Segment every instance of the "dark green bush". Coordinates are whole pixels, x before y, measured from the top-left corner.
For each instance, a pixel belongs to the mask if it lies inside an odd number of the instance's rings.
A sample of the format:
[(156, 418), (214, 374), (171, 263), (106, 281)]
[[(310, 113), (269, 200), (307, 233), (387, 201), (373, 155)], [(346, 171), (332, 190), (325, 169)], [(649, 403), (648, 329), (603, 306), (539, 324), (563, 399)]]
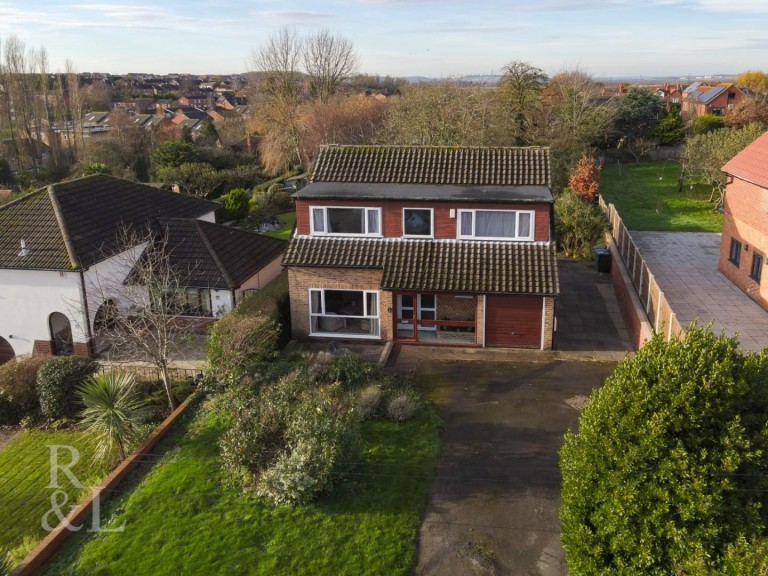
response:
[(702, 134), (723, 128), (725, 126), (723, 117), (710, 114), (705, 114), (694, 119), (691, 125), (691, 130), (692, 134), (697, 135)]
[(239, 220), (245, 218), (249, 211), (249, 198), (246, 190), (242, 188), (232, 188), (224, 197), (224, 201), (223, 205), (228, 217), (232, 219)]
[(36, 380), (39, 369), (49, 358), (38, 356), (16, 361), (11, 361), (0, 365), (0, 425), (13, 425), (17, 424), (26, 417), (33, 417), (38, 415), (40, 408), (36, 386)]
[(607, 219), (598, 206), (579, 197), (566, 188), (555, 200), (555, 229), (558, 246), (565, 252), (566, 256), (582, 259), (592, 258), (594, 245), (603, 243), (608, 226)]
[(563, 480), (561, 498), (562, 539), (570, 574), (768, 574), (766, 535), (768, 531), (768, 456), (768, 354), (743, 353), (735, 339), (713, 335), (709, 329), (689, 327), (684, 341), (665, 343), (662, 332), (639, 350), (635, 358), (623, 361), (600, 389), (595, 390), (581, 415), (577, 433), (568, 433), (559, 457)]
[(51, 419), (58, 419), (64, 417), (74, 417), (80, 408), (75, 391), (78, 385), (97, 370), (97, 364), (92, 359), (76, 356), (67, 356), (65, 357), (55, 357), (48, 360), (41, 366), (37, 376), (37, 388), (41, 411), (44, 416)]

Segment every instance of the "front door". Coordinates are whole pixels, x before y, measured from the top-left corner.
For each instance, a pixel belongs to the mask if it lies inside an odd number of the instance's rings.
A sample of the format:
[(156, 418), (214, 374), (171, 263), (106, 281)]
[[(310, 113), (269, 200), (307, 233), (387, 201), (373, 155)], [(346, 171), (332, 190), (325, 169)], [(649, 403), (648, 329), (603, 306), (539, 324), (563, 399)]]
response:
[(436, 331), (436, 325), (424, 326), (413, 320), (425, 320), (432, 321), (436, 320), (437, 308), (437, 299), (435, 294), (418, 294), (404, 293), (397, 296), (397, 326), (399, 331), (414, 330), (414, 325), (418, 325), (418, 330), (429, 331)]

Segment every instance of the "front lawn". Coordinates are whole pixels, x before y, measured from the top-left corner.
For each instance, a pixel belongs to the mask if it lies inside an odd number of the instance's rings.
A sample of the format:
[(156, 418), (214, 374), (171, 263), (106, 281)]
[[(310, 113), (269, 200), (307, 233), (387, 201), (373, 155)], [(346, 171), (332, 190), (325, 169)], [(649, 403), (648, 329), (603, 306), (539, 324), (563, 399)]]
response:
[[(85, 488), (75, 487), (63, 472), (59, 474), (59, 486), (67, 494), (67, 503), (62, 507), (64, 513), (68, 513), (70, 506), (76, 504), (80, 498), (89, 492), (89, 486), (96, 485), (107, 472), (105, 466), (92, 466), (91, 461), (93, 450), (81, 433), (69, 431), (53, 432), (35, 430), (24, 432), (0, 451), (0, 548), (9, 551), (16, 564), (47, 534), (41, 522), (52, 507), (51, 500), (56, 489), (47, 487), (51, 481), (51, 462), (49, 446), (56, 445), (72, 446), (80, 452), (80, 461), (70, 469)], [(65, 449), (59, 449), (60, 461), (62, 465), (70, 462), (70, 452)], [(58, 518), (52, 514), (47, 518), (50, 525), (58, 525)]]
[(180, 574), (189, 575), (231, 574), (268, 575), (311, 574), (315, 576), (409, 574), (414, 558), (417, 532), (439, 446), (439, 420), (431, 409), (424, 406), (413, 420), (403, 423), (375, 420), (362, 423), (366, 447), (363, 461), (331, 495), (310, 506), (274, 508), (255, 498), (224, 487), (217, 442), (224, 426), (206, 407), (193, 408), (187, 422), (163, 441), (159, 451), (165, 454), (134, 490), (104, 506), (112, 526), (125, 522), (124, 532), (75, 535), (41, 574), (58, 575)]
[(295, 224), (296, 216), (295, 210), (275, 215), (282, 225), (280, 229), (271, 231), (263, 232), (264, 235), (280, 239), (287, 240), (289, 239)]
[(668, 231), (720, 232), (722, 227), (722, 215), (716, 209), (715, 204), (708, 201), (711, 191), (710, 187), (702, 184), (694, 184), (693, 188), (687, 179), (681, 193), (677, 191), (678, 178), (680, 171), (680, 164), (674, 161), (661, 161), (636, 164), (608, 164), (602, 170), (600, 191), (606, 201), (615, 205), (626, 226), (631, 230)]

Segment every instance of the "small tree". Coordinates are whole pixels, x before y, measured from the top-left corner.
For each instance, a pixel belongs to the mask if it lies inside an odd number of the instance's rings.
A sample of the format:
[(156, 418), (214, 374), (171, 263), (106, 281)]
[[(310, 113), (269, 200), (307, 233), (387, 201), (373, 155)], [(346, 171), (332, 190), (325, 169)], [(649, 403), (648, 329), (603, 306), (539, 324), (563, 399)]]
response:
[(111, 461), (116, 448), (121, 461), (125, 459), (127, 446), (141, 438), (139, 426), (145, 415), (145, 406), (137, 392), (133, 376), (111, 370), (107, 373), (91, 376), (77, 388), (78, 395), (85, 407), (81, 414), (86, 431), (97, 443), (95, 459)]
[(224, 199), (224, 208), (229, 216), (234, 219), (239, 220), (244, 218), (248, 215), (249, 209), (249, 198), (246, 190), (242, 188), (232, 188), (227, 194)]
[(717, 206), (723, 205), (726, 187), (726, 177), (721, 168), (730, 159), (764, 133), (765, 129), (763, 125), (754, 123), (738, 129), (732, 128), (726, 128), (691, 137), (686, 142), (681, 158), (683, 172), (695, 179), (711, 186), (712, 190), (710, 201), (717, 199)]
[(185, 163), (197, 162), (199, 155), (198, 149), (193, 143), (182, 140), (169, 140), (158, 144), (152, 155), (152, 159), (156, 168), (173, 167), (177, 167)]
[(615, 129), (620, 137), (620, 142), (633, 156), (636, 162), (640, 162), (640, 157), (652, 148), (654, 130), (663, 117), (663, 105), (656, 96), (646, 90), (632, 87), (624, 94), (613, 100)]
[[(143, 360), (158, 368), (171, 409), (176, 408), (176, 401), (171, 388), (170, 368), (172, 355), (178, 348), (178, 344), (190, 338), (195, 327), (184, 314), (185, 310), (182, 304), (177, 302), (178, 296), (185, 293), (188, 279), (193, 270), (176, 267), (170, 262), (167, 236), (158, 232), (145, 232), (128, 229), (118, 231), (116, 243), (118, 256), (114, 274), (99, 277), (96, 284), (87, 288), (96, 294), (88, 298), (108, 303), (108, 320), (96, 335), (103, 335), (112, 343), (108, 355), (115, 355), (117, 360)], [(115, 296), (119, 294), (119, 304), (114, 303)], [(127, 279), (124, 273), (130, 269)]]
[(194, 162), (190, 163), (184, 163), (178, 166), (166, 166), (158, 170), (158, 178), (166, 184), (174, 184), (179, 185), (180, 193), (200, 198), (204, 198), (213, 194), (219, 187), (222, 181), (222, 177), (210, 164), (202, 162)]
[(568, 432), (559, 458), (563, 478), (561, 516), (562, 540), (571, 574), (766, 574), (768, 559), (765, 555), (768, 515), (765, 500), (768, 482), (768, 355), (742, 352), (735, 338), (714, 335), (710, 329), (691, 326), (684, 339), (664, 343), (664, 329), (631, 359), (623, 361), (600, 389), (594, 391), (580, 418), (578, 433)]
[(108, 175), (112, 173), (111, 169), (103, 162), (93, 162), (84, 166), (82, 170), (82, 176), (88, 176), (96, 174), (106, 174)]
[(558, 245), (565, 252), (566, 256), (582, 259), (592, 258), (593, 247), (598, 243), (603, 241), (607, 227), (607, 221), (605, 216), (597, 205), (582, 198), (566, 188), (555, 200), (555, 229)]
[(656, 127), (653, 134), (655, 139), (663, 146), (674, 146), (680, 144), (684, 138), (684, 123), (679, 113), (673, 111), (666, 114)]
[(594, 202), (597, 198), (599, 191), (600, 168), (596, 164), (594, 159), (583, 153), (581, 158), (574, 167), (571, 173), (569, 181), (569, 187), (575, 194), (589, 202)]

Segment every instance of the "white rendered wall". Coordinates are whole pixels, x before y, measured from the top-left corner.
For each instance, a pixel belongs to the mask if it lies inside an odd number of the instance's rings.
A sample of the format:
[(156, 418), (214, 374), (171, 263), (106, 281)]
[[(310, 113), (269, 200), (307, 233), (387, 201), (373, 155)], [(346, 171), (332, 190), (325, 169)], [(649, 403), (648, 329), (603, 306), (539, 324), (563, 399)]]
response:
[[(114, 300), (122, 311), (126, 310), (132, 302), (145, 300), (145, 289), (138, 287), (129, 287), (124, 285), (124, 281), (131, 269), (146, 247), (146, 242), (129, 250), (125, 251), (96, 264), (84, 272), (90, 324), (92, 331), (95, 316), (100, 306), (108, 299)], [(141, 295), (137, 297), (129, 294), (135, 290), (141, 291)]]
[(60, 312), (69, 318), (74, 342), (86, 342), (87, 338), (83, 326), (81, 300), (80, 277), (78, 272), (70, 272), (0, 269), (0, 336), (8, 340), (17, 356), (32, 353), (35, 340), (51, 341), (51, 337), (48, 322), (51, 313)]

